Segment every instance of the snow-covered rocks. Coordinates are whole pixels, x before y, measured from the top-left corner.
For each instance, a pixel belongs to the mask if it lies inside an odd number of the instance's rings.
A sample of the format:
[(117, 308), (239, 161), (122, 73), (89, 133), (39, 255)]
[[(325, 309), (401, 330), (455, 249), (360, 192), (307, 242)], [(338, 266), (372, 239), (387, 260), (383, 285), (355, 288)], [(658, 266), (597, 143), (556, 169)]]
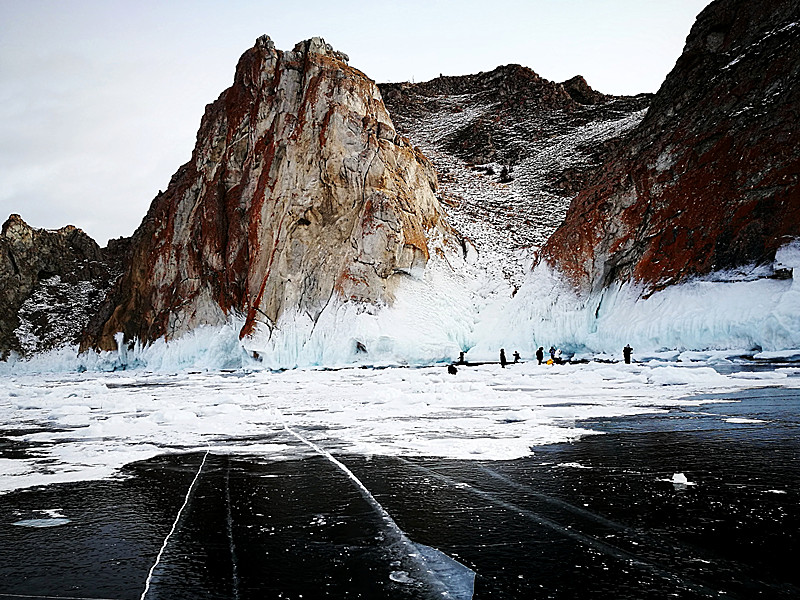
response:
[(100, 304), (107, 290), (119, 274), (119, 262), (125, 246), (125, 240), (116, 240), (103, 249), (83, 231), (73, 226), (67, 226), (57, 230), (47, 230), (31, 227), (18, 215), (12, 214), (4, 224), (0, 236), (0, 359), (10, 350), (26, 355), (66, 344), (77, 344), (83, 329)]

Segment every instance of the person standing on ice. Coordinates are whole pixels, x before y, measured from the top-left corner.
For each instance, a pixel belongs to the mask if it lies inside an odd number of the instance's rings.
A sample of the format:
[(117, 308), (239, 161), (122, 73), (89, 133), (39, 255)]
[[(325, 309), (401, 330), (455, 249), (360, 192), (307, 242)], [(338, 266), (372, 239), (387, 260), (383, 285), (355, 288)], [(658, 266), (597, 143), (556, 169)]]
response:
[(521, 357), (517, 350), (513, 354), (514, 363), (518, 363)]
[(544, 354), (543, 347), (539, 347), (536, 352), (536, 357), (539, 365), (541, 365), (544, 358)]
[(551, 359), (552, 360), (555, 362), (555, 357), (556, 349), (552, 344), (549, 350), (549, 351)]
[(507, 361), (504, 349), (500, 349), (500, 363), (503, 368), (505, 368)]
[(632, 347), (628, 344), (623, 348), (623, 352), (624, 360), (626, 364), (630, 364), (631, 360)]

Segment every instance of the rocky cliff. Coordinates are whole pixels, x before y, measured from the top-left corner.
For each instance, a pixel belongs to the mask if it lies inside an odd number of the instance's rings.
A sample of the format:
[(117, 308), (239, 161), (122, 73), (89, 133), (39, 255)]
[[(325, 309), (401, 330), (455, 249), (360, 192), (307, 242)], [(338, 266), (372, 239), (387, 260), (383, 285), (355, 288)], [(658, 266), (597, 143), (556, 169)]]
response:
[(126, 247), (126, 240), (114, 240), (103, 250), (83, 231), (71, 225), (57, 230), (47, 230), (30, 227), (19, 215), (13, 214), (3, 225), (0, 234), (0, 358), (12, 351), (25, 355), (64, 344), (77, 344), (83, 328), (99, 305), (110, 286), (120, 274), (121, 259)]
[(239, 59), (233, 85), (205, 110), (191, 160), (176, 172), (167, 189), (156, 197), (135, 235), (126, 271), (90, 328), (83, 344), (112, 349), (117, 331), (146, 342), (164, 336), (172, 338), (203, 324), (220, 324), (232, 313), (244, 316), (243, 337), (262, 327), (270, 329), (286, 311), (298, 311), (315, 320), (332, 299), (377, 304), (392, 302), (394, 282), (399, 278), (420, 276), (433, 250), (431, 240), (452, 240), (452, 233), (442, 219), (435, 194), (437, 179), (431, 164), (405, 138), (397, 134), (375, 83), (347, 63), (347, 57), (317, 37), (300, 43), (291, 51), (279, 51), (265, 35)]
[(647, 114), (628, 139), (607, 158), (598, 177), (573, 200), (565, 220), (540, 253), (542, 258), (560, 271), (582, 292), (597, 291), (618, 282), (637, 281), (652, 291), (696, 276), (752, 264), (771, 264), (777, 248), (800, 233), (800, 2), (796, 0), (715, 0), (698, 17), (679, 60), (656, 95)]

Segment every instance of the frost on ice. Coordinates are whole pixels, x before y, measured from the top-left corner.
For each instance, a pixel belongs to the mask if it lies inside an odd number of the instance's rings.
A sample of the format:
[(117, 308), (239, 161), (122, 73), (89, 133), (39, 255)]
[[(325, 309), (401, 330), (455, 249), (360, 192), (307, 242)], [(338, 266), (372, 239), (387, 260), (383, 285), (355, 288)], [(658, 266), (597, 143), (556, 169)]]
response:
[(800, 388), (798, 368), (781, 368), (782, 380), (771, 377), (776, 371), (722, 374), (694, 363), (613, 365), (598, 363), (547, 367), (528, 362), (504, 369), (495, 364), (461, 369), (454, 378), (441, 367), (374, 369), (298, 369), (276, 372), (267, 370), (152, 372), (141, 369), (106, 373), (16, 374), (0, 378), (0, 414), (4, 414), (4, 435), (25, 451), (22, 458), (0, 458), (0, 492), (53, 483), (107, 478), (116, 475), (125, 464), (167, 453), (211, 450), (215, 454), (237, 453), (272, 460), (298, 459), (309, 454), (286, 430), (298, 431), (316, 445), (339, 456), (424, 456), (466, 460), (509, 460), (530, 455), (538, 445), (571, 441), (597, 433), (583, 423), (588, 419), (659, 413), (675, 407), (712, 403), (708, 398), (693, 399), (700, 394), (766, 387)]
[[(681, 351), (737, 350), (744, 354), (765, 351), (784, 356), (795, 353), (800, 346), (800, 245), (796, 241), (779, 250), (773, 268), (744, 270), (737, 273), (718, 273), (664, 289), (643, 298), (643, 290), (632, 284), (611, 287), (587, 298), (579, 298), (562, 279), (545, 264), (538, 265), (518, 293), (493, 323), (487, 320), (480, 324), (484, 331), (476, 337), (489, 351), (502, 343), (524, 349), (529, 353), (538, 346), (554, 343), (574, 352), (619, 354), (622, 347), (629, 342), (640, 355), (674, 350)], [(794, 273), (791, 278), (771, 277), (777, 270), (790, 270)]]

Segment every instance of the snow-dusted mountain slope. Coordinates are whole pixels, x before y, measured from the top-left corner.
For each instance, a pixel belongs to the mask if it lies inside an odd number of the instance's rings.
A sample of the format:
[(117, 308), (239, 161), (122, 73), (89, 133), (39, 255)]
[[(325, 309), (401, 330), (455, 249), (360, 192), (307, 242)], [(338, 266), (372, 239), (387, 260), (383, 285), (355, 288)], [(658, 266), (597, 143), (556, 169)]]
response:
[(628, 131), (642, 120), (651, 96), (616, 97), (595, 93), (580, 76), (562, 84), (545, 80), (525, 66), (505, 65), (486, 73), (453, 77), (442, 76), (426, 83), (380, 84), (381, 91), (396, 127), (429, 157), (439, 172), (439, 196), (453, 225), (472, 240), (481, 255), (500, 253), (501, 272), (519, 286), (532, 251), (542, 245), (562, 221), (570, 201), (600, 165), (607, 151), (620, 143)]
[(77, 344), (84, 328), (99, 306), (108, 290), (121, 273), (122, 256), (127, 248), (127, 239), (111, 240), (107, 248), (101, 248), (83, 231), (72, 225), (57, 230), (34, 229), (14, 213), (3, 225), (0, 235), (0, 358), (10, 352), (30, 355), (66, 344)]

